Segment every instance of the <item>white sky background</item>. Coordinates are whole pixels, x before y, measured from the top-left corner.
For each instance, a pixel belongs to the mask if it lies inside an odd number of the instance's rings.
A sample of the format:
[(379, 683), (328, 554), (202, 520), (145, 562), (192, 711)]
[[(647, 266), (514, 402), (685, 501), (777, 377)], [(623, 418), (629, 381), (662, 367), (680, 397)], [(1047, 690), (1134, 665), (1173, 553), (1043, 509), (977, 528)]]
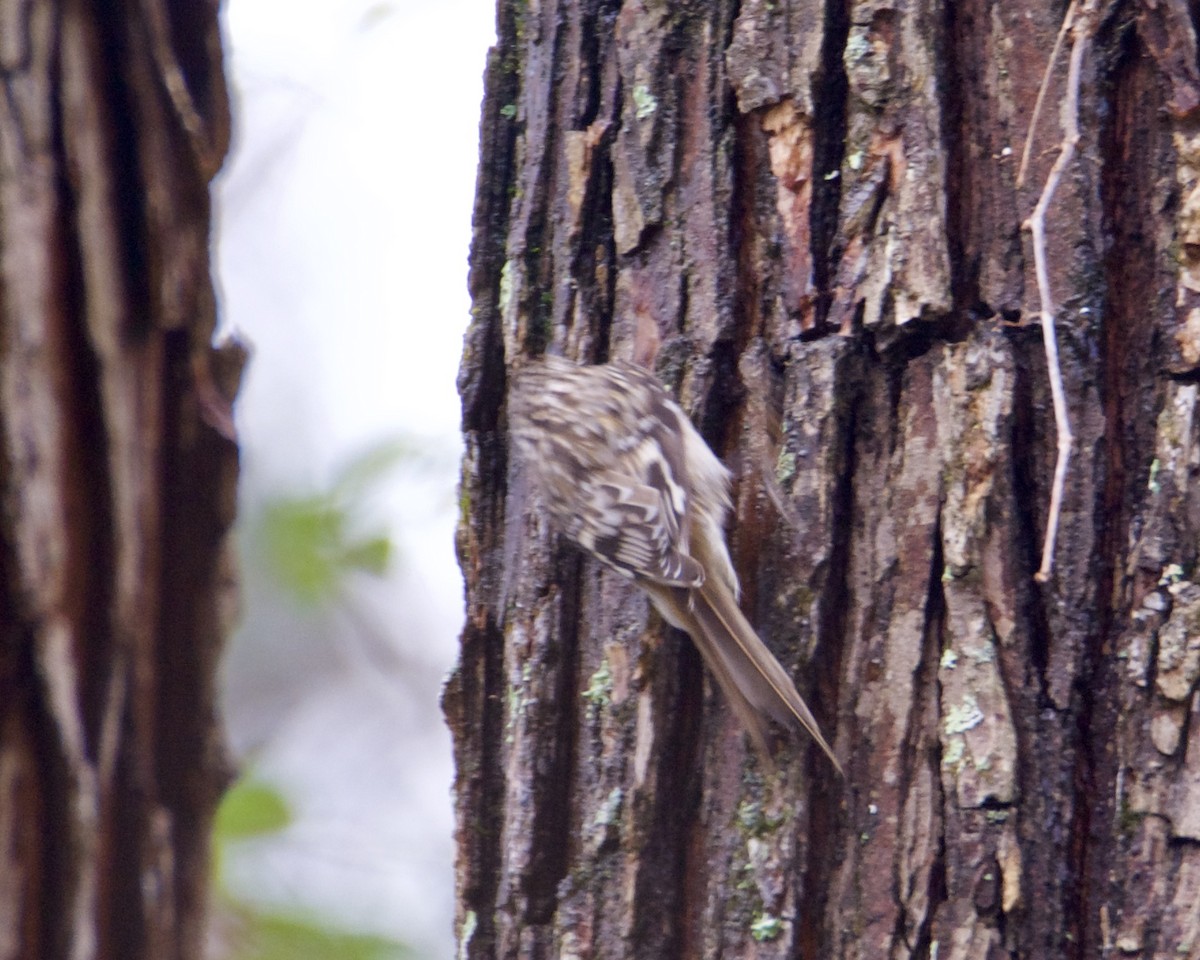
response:
[[(459, 412), (455, 378), (468, 311), (466, 273), (485, 53), (494, 38), (494, 0), (228, 0), (225, 13), (228, 66), (235, 89), (236, 143), (218, 186), (217, 254), (223, 328), (249, 341), (254, 351), (237, 408), (246, 490), (291, 494), (323, 488), (337, 467), (370, 446), (403, 434), (420, 438), (438, 463), (420, 482), (397, 480), (379, 506), (399, 553), (392, 581), (355, 592), (357, 625), (338, 620), (312, 627), (277, 621), (258, 660), (235, 645), (226, 667), (233, 684), (259, 682), (276, 663), (283, 691), (269, 709), (255, 710), (230, 693), (231, 740), (241, 750), (253, 749), (259, 772), (288, 791), (298, 817), (284, 839), (232, 864), (235, 878), (269, 900), (292, 895), (339, 918), (449, 956), (451, 895), (450, 744), (438, 711), (439, 681), (453, 661), (462, 615), (461, 582), (453, 553)], [(327, 629), (352, 635), (324, 660), (309, 649)], [(316, 665), (299, 687), (285, 676), (293, 660)]]

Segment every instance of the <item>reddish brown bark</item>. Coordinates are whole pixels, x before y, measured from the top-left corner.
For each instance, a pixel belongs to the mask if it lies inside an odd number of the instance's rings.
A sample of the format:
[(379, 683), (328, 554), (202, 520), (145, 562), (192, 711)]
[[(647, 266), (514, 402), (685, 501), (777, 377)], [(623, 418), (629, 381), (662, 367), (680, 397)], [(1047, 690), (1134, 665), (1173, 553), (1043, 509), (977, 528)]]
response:
[[(734, 2), (686, 4), (500, 2), (498, 44), (489, 61), (470, 285), (475, 304), (461, 374), (466, 445), (460, 538), (468, 611), (460, 664), (445, 693), (457, 758), (459, 935), (466, 957), (1200, 957), (1200, 751), (1197, 554), (1197, 374), (1200, 369), (1200, 123), (1195, 11), (1181, 1), (1112, 3), (1102, 10), (1080, 89), (1081, 144), (1049, 212), (1049, 258), (1067, 398), (1077, 439), (1052, 581), (1035, 582), (1057, 449), (1026, 219), (1059, 149), (1067, 56), (1049, 63), (1063, 11), (1032, 3)], [(505, 452), (506, 371), (547, 348), (587, 362), (629, 357), (656, 369), (738, 477), (731, 539), (748, 613), (834, 737), (848, 776), (838, 781), (808, 743), (794, 744), (775, 775), (761, 767), (682, 636), (666, 630), (634, 588), (582, 559), (547, 529)], [(1016, 175), (1040, 82), (1052, 77), (1025, 184)]]
[(215, 3), (84, 3), (77, 0), (36, 0), (0, 6), (0, 536), (0, 958), (199, 957), (202, 950), (210, 820), (226, 775), (215, 713), (215, 662), (229, 616), (231, 581), (224, 541), (234, 510), (236, 458), (228, 412), (241, 360), (210, 346), (216, 316), (209, 260), (209, 184), (228, 146), (228, 112)]

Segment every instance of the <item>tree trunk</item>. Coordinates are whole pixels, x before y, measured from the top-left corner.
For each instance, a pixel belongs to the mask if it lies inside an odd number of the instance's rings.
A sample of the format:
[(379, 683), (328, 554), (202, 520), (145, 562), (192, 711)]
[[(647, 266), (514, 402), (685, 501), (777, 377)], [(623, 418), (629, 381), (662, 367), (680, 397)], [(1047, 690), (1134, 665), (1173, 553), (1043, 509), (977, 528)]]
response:
[(232, 604), (225, 538), (234, 510), (236, 455), (229, 410), (239, 367), (237, 350), (212, 350), (215, 310), (208, 251), (211, 222), (208, 186), (226, 151), (229, 119), (215, 2), (33, 0), (0, 6), (0, 630), (0, 958), (197, 958), (202, 955), (210, 820), (227, 775), (215, 712), (214, 668)]
[[(444, 695), (457, 755), (458, 932), (464, 957), (1200, 957), (1200, 582), (1200, 435), (1200, 99), (1195, 8), (1177, 0), (1112, 3), (1099, 12), (1080, 78), (1078, 149), (1049, 207), (1046, 245), (1066, 400), (1075, 438), (1051, 578), (1036, 582), (1055, 465), (1056, 433), (1027, 218), (1063, 145), (1071, 34), (1053, 58), (1064, 5), (751, 0), (679, 4), (500, 0), (499, 41), (488, 64), (470, 287), (475, 302), (461, 374), (466, 444), (459, 547), (468, 595), (460, 663)], [(626, 357), (655, 368), (738, 478), (730, 538), (746, 610), (831, 735), (847, 775), (840, 780), (810, 742), (792, 744), (773, 773), (759, 762), (685, 636), (666, 628), (634, 586), (577, 553), (545, 526), (506, 452), (506, 375), (547, 348), (589, 363)], [(1032, 125), (1039, 84), (1049, 75), (1045, 109)], [(1017, 175), (1032, 124), (1029, 174)]]

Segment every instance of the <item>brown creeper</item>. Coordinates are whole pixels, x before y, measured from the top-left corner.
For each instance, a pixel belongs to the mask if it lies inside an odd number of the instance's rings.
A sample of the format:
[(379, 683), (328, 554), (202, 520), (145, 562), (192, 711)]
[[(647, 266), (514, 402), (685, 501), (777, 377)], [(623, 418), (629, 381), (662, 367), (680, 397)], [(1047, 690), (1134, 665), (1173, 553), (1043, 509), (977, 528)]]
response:
[(533, 479), (556, 526), (589, 553), (645, 590), (664, 617), (674, 626), (689, 633), (756, 745), (769, 758), (766, 716), (791, 729), (806, 729), (838, 767), (836, 757), (786, 672), (758, 636), (737, 605), (739, 586), (725, 543), (723, 526), (730, 507), (729, 474), (660, 383), (648, 371), (623, 363), (582, 367), (561, 358), (549, 357), (531, 363), (518, 374), (511, 393), (508, 424), (516, 453)]

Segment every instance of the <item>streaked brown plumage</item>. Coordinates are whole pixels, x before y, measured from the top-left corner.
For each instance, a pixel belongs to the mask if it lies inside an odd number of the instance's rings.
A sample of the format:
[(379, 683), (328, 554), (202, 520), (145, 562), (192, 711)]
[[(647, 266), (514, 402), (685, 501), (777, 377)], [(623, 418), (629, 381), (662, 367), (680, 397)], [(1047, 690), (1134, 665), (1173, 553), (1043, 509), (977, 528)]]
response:
[(807, 730), (837, 767), (837, 759), (787, 673), (757, 635), (737, 605), (738, 585), (722, 532), (730, 505), (728, 472), (652, 374), (624, 362), (583, 368), (561, 358), (549, 357), (531, 363), (519, 373), (510, 395), (509, 430), (517, 455), (540, 490), (555, 526), (592, 555), (644, 589), (669, 623), (689, 633), (756, 745), (769, 757), (767, 716), (789, 728)]

